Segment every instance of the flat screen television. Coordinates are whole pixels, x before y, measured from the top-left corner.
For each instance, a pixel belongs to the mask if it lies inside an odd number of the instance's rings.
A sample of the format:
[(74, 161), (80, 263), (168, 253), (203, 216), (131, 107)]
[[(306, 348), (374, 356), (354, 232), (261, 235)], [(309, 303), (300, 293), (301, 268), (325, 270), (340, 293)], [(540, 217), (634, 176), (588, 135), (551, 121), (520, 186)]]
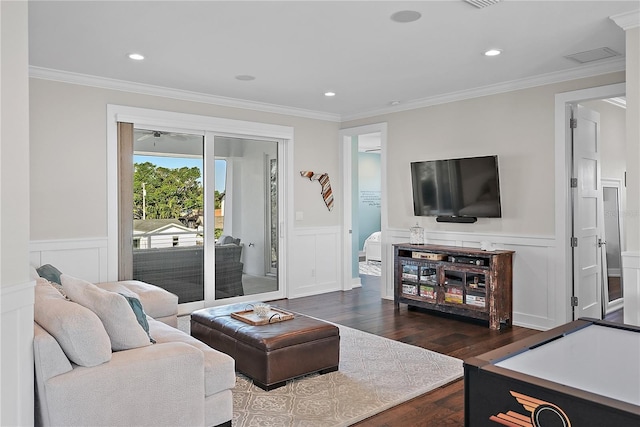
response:
[(501, 217), (501, 209), (498, 164), (497, 155), (490, 156), (411, 162), (414, 215), (419, 216), (436, 216), (438, 221), (457, 222), (475, 222), (477, 217), (494, 218)]

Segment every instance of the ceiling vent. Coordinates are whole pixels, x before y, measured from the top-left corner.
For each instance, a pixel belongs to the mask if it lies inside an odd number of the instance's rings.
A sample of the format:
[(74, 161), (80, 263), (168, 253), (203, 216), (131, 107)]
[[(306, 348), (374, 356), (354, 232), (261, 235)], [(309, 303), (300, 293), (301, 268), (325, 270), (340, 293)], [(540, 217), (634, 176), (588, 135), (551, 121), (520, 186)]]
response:
[(478, 8), (482, 8), (493, 5), (499, 2), (501, 0), (464, 0), (465, 2)]
[(597, 61), (614, 57), (621, 55), (613, 50), (609, 48), (603, 47), (604, 48), (595, 49), (583, 52), (573, 54), (565, 56), (565, 58), (572, 60), (581, 64)]

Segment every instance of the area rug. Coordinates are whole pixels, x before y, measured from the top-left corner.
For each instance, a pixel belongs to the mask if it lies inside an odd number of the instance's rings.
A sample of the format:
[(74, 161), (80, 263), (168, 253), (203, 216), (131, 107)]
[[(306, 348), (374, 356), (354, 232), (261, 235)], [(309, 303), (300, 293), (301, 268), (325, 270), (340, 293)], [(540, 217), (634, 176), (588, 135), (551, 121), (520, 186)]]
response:
[[(462, 360), (343, 326), (338, 324), (341, 338), (339, 370), (325, 375), (312, 374), (286, 383), (283, 387), (267, 392), (257, 387), (245, 376), (238, 374), (233, 396), (233, 427), (266, 426), (315, 427), (319, 426), (328, 427), (348, 426), (462, 377), (463, 373)], [(184, 331), (184, 322), (181, 318), (180, 326)]]

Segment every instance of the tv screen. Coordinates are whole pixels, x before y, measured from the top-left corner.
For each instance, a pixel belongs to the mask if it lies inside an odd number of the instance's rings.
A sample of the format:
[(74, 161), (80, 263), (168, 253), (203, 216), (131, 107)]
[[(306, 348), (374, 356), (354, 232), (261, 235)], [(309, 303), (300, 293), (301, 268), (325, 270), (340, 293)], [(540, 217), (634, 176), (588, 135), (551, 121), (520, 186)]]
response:
[(497, 156), (480, 157), (412, 162), (411, 168), (414, 210), (414, 215), (419, 216), (474, 217), (501, 217), (501, 208)]

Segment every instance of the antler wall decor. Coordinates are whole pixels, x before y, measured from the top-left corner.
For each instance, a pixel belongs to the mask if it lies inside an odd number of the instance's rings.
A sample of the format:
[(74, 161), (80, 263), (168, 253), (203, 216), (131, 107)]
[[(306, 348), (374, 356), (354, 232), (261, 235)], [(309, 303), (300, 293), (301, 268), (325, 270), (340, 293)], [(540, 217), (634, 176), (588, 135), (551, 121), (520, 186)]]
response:
[(333, 196), (328, 174), (326, 173), (316, 174), (311, 171), (300, 171), (301, 176), (307, 178), (311, 181), (319, 181), (321, 188), (321, 192), (324, 202), (330, 212), (333, 207)]

